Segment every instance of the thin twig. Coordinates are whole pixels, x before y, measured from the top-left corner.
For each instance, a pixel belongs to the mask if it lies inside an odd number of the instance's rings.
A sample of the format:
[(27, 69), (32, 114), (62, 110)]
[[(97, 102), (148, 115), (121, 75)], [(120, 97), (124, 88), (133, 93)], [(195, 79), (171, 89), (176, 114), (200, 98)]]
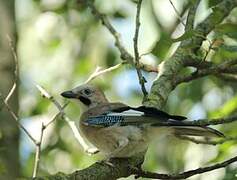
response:
[(139, 0), (137, 3), (137, 8), (135, 24), (135, 34), (133, 39), (134, 43), (133, 42), (134, 47), (135, 61), (135, 66), (139, 80), (140, 86), (141, 84), (141, 89), (143, 93), (144, 97), (145, 100), (146, 98), (148, 93), (147, 92), (145, 87), (145, 83), (146, 81), (142, 74), (141, 70), (140, 69), (140, 61), (139, 63), (140, 58), (138, 48), (138, 41), (140, 25), (140, 15), (142, 0)]
[(184, 82), (188, 82), (193, 80), (199, 78), (209, 75), (214, 75), (218, 76), (223, 73), (236, 73), (237, 71), (237, 67), (234, 65), (237, 65), (237, 59), (232, 59), (234, 60), (224, 61), (224, 62), (217, 65), (212, 65), (211, 67), (199, 70), (189, 75), (183, 76), (177, 76), (174, 81), (174, 87), (175, 87), (179, 84)]
[[(55, 116), (54, 114), (54, 116), (49, 122), (45, 124), (45, 128), (46, 128), (50, 125), (60, 117), (62, 116), (62, 112), (59, 111)], [(65, 103), (62, 107), (63, 111), (69, 103), (68, 101), (67, 103)]]
[(237, 116), (236, 114), (228, 117), (217, 118), (213, 119), (202, 119), (191, 121), (186, 121), (185, 123), (192, 125), (207, 126), (212, 125), (216, 125), (230, 123), (236, 121), (237, 121)]
[(213, 46), (215, 42), (215, 40), (214, 40), (211, 42), (207, 41), (209, 42), (209, 46), (207, 51), (206, 52), (204, 57), (202, 61), (206, 61), (207, 59), (207, 57), (211, 51)]
[(184, 136), (175, 136), (178, 138), (183, 140), (190, 141), (197, 144), (202, 144), (211, 145), (215, 145), (222, 144), (229, 141), (237, 141), (237, 137), (226, 137), (219, 140), (202, 139), (197, 139), (192, 137)]
[(60, 105), (60, 103), (41, 86), (37, 84), (36, 86), (39, 91), (41, 92), (42, 96), (43, 97), (49, 100), (56, 106), (60, 113), (61, 118), (67, 122), (72, 131), (74, 136), (81, 146), (83, 147), (84, 151), (92, 154), (98, 152), (96, 149), (91, 150), (91, 148), (85, 141), (81, 135), (77, 127), (76, 126), (75, 122), (73, 121), (65, 115), (64, 108), (64, 107)]
[(41, 146), (42, 144), (44, 131), (46, 127), (45, 126), (43, 122), (42, 121), (41, 127), (40, 138), (36, 145), (35, 161), (34, 162), (33, 174), (32, 176), (34, 179), (37, 175), (39, 168), (40, 159), (41, 155)]
[(182, 18), (179, 13), (175, 6), (171, 0), (169, 0), (169, 1), (173, 8), (176, 14), (178, 19), (179, 19), (181, 23), (185, 28), (185, 24), (182, 19)]
[(13, 55), (15, 64), (14, 77), (14, 82), (10, 90), (5, 99), (4, 100), (2, 96), (0, 96), (0, 98), (2, 101), (7, 110), (13, 118), (18, 126), (19, 126), (32, 141), (35, 145), (37, 142), (35, 138), (33, 138), (33, 137), (28, 131), (19, 121), (20, 120), (16, 113), (12, 110), (9, 104), (9, 101), (10, 99), (14, 93), (16, 89), (18, 77), (18, 59), (11, 39), (10, 36), (7, 36), (8, 41)]
[[(79, 0), (79, 3), (83, 3), (85, 5), (91, 10), (92, 14), (102, 22), (103, 26), (105, 26), (109, 31), (111, 33), (115, 40), (115, 45), (118, 49), (119, 50), (121, 59), (128, 63), (132, 65), (134, 65), (134, 60), (133, 56), (129, 53), (123, 45), (122, 41), (121, 40), (120, 33), (118, 32), (117, 31), (110, 22), (107, 16), (97, 10), (93, 3), (93, 1), (89, 0)], [(140, 63), (141, 67), (143, 67), (143, 70), (151, 70), (147, 72), (158, 72), (156, 71), (151, 71), (153, 70), (157, 68), (155, 68), (145, 67), (149, 65), (147, 65), (142, 63)]]
[(23, 130), (23, 133), (24, 131), (26, 135), (31, 139), (34, 144), (38, 143), (37, 142), (24, 126), (19, 122), (19, 117), (16, 115), (7, 102), (4, 102), (6, 101), (1, 98), (3, 97), (0, 97), (2, 100), (7, 110), (11, 115), (15, 121), (18, 126)]
[(36, 83), (36, 87), (41, 93), (42, 97), (49, 99), (52, 103), (53, 101), (53, 103), (61, 113), (63, 116), (64, 114), (64, 112), (62, 107), (58, 101), (50, 94), (41, 86), (37, 84)]
[(8, 94), (6, 98), (5, 97), (5, 101), (8, 105), (9, 98), (10, 99), (13, 94), (15, 90), (17, 85), (18, 75), (19, 71), (18, 73), (18, 60), (15, 49), (14, 50), (13, 42), (9, 35), (7, 35), (7, 39), (8, 39), (9, 46), (13, 55), (14, 60), (15, 64), (14, 77), (14, 81), (13, 85)]
[(119, 50), (121, 54), (121, 58), (124, 60), (128, 61), (128, 63), (133, 64), (134, 62), (132, 55), (126, 50), (122, 44), (120, 37), (120, 35), (112, 25), (109, 21), (107, 17), (108, 16), (106, 16), (98, 11), (95, 7), (93, 3), (93, 1), (89, 0), (80, 0), (80, 3), (82, 3), (89, 7), (92, 12), (93, 15), (101, 20), (102, 24), (107, 28), (114, 37), (115, 39), (115, 45)]
[(123, 62), (121, 63), (120, 63), (114, 66), (110, 67), (106, 69), (101, 70), (101, 67), (97, 67), (96, 69), (85, 82), (86, 83), (87, 83), (91, 81), (97, 77), (106, 73), (114, 70), (119, 68), (120, 67), (125, 63)]
[(165, 174), (152, 173), (152, 172), (143, 171), (140, 169), (133, 169), (135, 175), (136, 173), (138, 177), (154, 178), (157, 179), (167, 179), (172, 180), (181, 179), (185, 179), (192, 176), (199, 174), (202, 174), (206, 172), (212, 171), (217, 169), (224, 168), (229, 165), (237, 161), (237, 156), (234, 157), (228, 160), (210, 166), (198, 168), (193, 170), (186, 171), (182, 173), (173, 175)]
[[(35, 178), (36, 177), (38, 172), (40, 159), (41, 153), (41, 147), (43, 139), (44, 131), (45, 129), (46, 131), (46, 128), (56, 120), (58, 119), (58, 117), (63, 115), (63, 111), (60, 111), (59, 111), (49, 122), (45, 124), (42, 121), (41, 127), (40, 138), (38, 142), (36, 144), (35, 163), (34, 161), (33, 176), (31, 177)], [(39, 89), (40, 87), (42, 91), (43, 90), (45, 94), (44, 93), (44, 97), (46, 97), (52, 99), (52, 96), (48, 95), (50, 94), (46, 92), (42, 87), (38, 86)], [(67, 102), (63, 107), (62, 105), (62, 110), (69, 104)], [(57, 106), (59, 104), (58, 102)]]

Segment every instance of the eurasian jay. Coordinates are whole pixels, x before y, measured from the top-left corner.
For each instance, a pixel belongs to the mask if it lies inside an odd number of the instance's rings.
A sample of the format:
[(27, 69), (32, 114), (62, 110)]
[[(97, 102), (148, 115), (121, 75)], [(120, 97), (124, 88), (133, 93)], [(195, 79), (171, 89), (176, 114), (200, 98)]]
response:
[(80, 103), (82, 113), (80, 118), (79, 127), (81, 131), (88, 141), (98, 148), (99, 151), (105, 154), (107, 158), (118, 157), (130, 157), (140, 153), (145, 153), (151, 140), (163, 133), (171, 135), (186, 136), (220, 137), (223, 137), (222, 133), (214, 129), (204, 126), (192, 125), (185, 123), (186, 117), (180, 116), (170, 115), (162, 111), (155, 108), (142, 106), (138, 107), (131, 107), (122, 103), (117, 102), (115, 103), (110, 103), (100, 89), (94, 86), (88, 84), (84, 84), (69, 91), (65, 91), (61, 95), (66, 98), (70, 98), (74, 99)]

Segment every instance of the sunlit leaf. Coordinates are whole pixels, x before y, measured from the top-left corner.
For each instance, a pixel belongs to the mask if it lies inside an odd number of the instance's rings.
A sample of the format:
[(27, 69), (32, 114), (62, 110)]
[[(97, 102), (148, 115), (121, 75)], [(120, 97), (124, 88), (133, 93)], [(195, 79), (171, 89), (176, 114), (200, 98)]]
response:
[(215, 111), (210, 113), (210, 117), (212, 118), (223, 117), (231, 114), (237, 111), (237, 96), (234, 97), (228, 101), (219, 109)]
[(41, 98), (38, 100), (37, 106), (36, 104), (36, 108), (35, 106), (34, 109), (32, 109), (31, 115), (36, 115), (41, 114), (45, 112), (47, 112), (48, 107), (50, 104), (50, 102), (45, 99)]

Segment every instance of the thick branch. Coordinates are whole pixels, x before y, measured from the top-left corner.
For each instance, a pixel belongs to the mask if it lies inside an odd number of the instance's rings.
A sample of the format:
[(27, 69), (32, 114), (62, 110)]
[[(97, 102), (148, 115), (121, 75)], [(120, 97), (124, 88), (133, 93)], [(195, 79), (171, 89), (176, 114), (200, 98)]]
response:
[[(237, 156), (227, 160), (210, 166), (199, 168), (192, 170), (186, 171), (182, 173), (173, 175), (169, 174), (163, 174), (155, 173), (144, 171), (140, 169), (140, 164), (143, 160), (139, 159), (137, 160), (131, 159), (133, 160), (121, 159), (115, 159), (111, 160), (112, 166), (102, 162), (100, 163), (96, 163), (85, 169), (73, 172), (72, 174), (67, 174), (59, 173), (45, 177), (38, 177), (33, 180), (40, 180), (59, 179), (63, 179), (86, 180), (88, 179), (93, 180), (98, 180), (96, 179), (105, 180), (109, 179), (114, 180), (123, 177), (127, 177), (131, 175), (136, 175), (136, 177), (142, 177), (158, 179), (185, 179), (189, 177), (218, 169), (227, 167), (229, 165), (237, 161)], [(135, 165), (138, 166), (137, 168), (134, 168), (134, 164)]]
[(140, 168), (140, 166), (143, 161), (143, 156), (141, 157), (136, 157), (129, 159), (123, 159), (125, 158), (119, 159), (111, 159), (110, 162), (114, 165), (112, 166), (110, 165), (105, 162), (100, 162), (92, 164), (92, 165), (85, 169), (76, 171), (71, 174), (68, 174), (58, 173), (54, 175), (51, 175), (47, 177), (39, 177), (34, 179), (35, 180), (63, 179), (84, 180), (89, 180), (87, 179), (94, 180), (115, 180), (122, 177), (127, 177), (131, 175), (132, 175), (132, 168), (130, 167), (136, 167)]
[[(196, 10), (200, 2), (200, 0), (196, 0), (194, 4), (193, 4), (189, 10), (186, 23), (185, 29), (186, 31), (194, 29), (193, 28), (194, 22)], [(191, 2), (192, 4), (192, 1)]]
[[(186, 40), (182, 41), (180, 46), (171, 58), (161, 63), (159, 67), (159, 73), (158, 77), (154, 82), (152, 86), (150, 94), (148, 96), (148, 100), (144, 104), (148, 106), (153, 106), (158, 108), (162, 108), (166, 101), (170, 93), (174, 89), (174, 85), (173, 81), (175, 77), (179, 72), (185, 65), (185, 61), (191, 57), (192, 57), (194, 52), (199, 48), (207, 34), (214, 28), (216, 24), (220, 23), (231, 11), (237, 4), (237, 0), (225, 0), (220, 3), (213, 9), (213, 13), (210, 14), (195, 30), (199, 32), (199, 35)], [(195, 44), (195, 47), (190, 45)]]

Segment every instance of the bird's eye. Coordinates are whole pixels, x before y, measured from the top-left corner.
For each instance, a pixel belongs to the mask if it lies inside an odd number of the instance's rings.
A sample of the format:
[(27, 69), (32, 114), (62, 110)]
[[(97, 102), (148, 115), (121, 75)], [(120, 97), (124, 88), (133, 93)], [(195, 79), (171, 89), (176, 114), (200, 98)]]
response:
[(84, 92), (86, 95), (90, 95), (92, 93), (90, 89), (85, 89)]

